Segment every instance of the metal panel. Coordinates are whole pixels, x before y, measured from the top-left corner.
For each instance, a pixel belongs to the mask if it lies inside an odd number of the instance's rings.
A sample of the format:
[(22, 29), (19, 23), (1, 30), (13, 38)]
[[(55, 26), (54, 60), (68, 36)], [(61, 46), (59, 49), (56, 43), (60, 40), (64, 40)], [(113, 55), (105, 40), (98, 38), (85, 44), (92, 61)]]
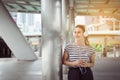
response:
[(9, 47), (12, 51), (13, 53), (16, 57), (17, 58), (23, 60), (33, 60), (37, 59), (37, 58), (33, 51), (32, 50), (32, 49), (23, 36), (19, 29), (10, 15), (0, 0), (0, 35), (4, 40)]

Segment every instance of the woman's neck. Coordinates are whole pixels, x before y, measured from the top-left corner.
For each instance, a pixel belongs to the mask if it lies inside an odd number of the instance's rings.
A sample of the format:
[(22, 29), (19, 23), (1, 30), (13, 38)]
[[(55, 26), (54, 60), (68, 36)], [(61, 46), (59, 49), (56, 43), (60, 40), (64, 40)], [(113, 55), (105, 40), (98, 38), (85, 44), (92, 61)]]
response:
[(81, 46), (85, 46), (85, 44), (84, 40), (75, 40), (75, 42), (76, 44)]

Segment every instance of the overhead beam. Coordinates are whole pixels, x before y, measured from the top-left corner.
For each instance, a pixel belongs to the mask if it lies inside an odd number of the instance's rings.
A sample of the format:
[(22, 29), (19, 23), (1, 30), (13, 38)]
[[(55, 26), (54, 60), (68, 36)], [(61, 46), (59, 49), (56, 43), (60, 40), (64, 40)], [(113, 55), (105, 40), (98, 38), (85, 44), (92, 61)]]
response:
[[(2, 0), (2, 1), (9, 11), (10, 12), (19, 12), (32, 13), (41, 13), (41, 8), (40, 10), (41, 6), (39, 5), (33, 5), (27, 2), (29, 1), (33, 2), (31, 1), (40, 3), (40, 0), (24, 0), (22, 1), (26, 3), (25, 4), (23, 3), (18, 2), (15, 0)], [(19, 6), (20, 8), (21, 6), (21, 9), (17, 9), (13, 6), (8, 4), (15, 4)], [(30, 6), (35, 10), (29, 10), (23, 6)], [(40, 9), (37, 8), (38, 6), (39, 8)]]
[(81, 16), (79, 15), (84, 16), (111, 16), (115, 18), (120, 20), (120, 15), (116, 15), (111, 13), (91, 13), (83, 12), (80, 12), (76, 13), (76, 16)]
[(111, 13), (113, 14), (119, 10), (120, 9), (116, 9)]
[(86, 15), (97, 16), (101, 16), (99, 15), (104, 16), (116, 16), (114, 14), (106, 13), (90, 13), (82, 12), (78, 12), (77, 15)]
[(20, 10), (16, 9), (8, 9), (9, 12), (18, 12), (31, 13), (41, 13), (41, 11), (39, 10), (33, 10), (21, 9)]
[[(75, 9), (98, 9), (96, 10), (101, 9), (114, 9), (111, 7), (89, 7), (91, 6), (87, 7), (79, 7), (77, 5)], [(117, 7), (116, 9), (118, 9)], [(119, 7), (120, 7), (120, 6), (119, 5)]]
[(106, 0), (105, 4), (109, 4), (110, 0)]
[(93, 0), (89, 0), (89, 4), (91, 4), (91, 1)]
[(9, 4), (7, 5), (11, 4), (22, 5), (34, 7), (40, 7), (40, 5), (34, 5), (26, 3), (26, 4), (14, 2), (4, 2), (5, 5)]
[[(113, 5), (107, 4), (97, 4), (99, 3), (93, 4), (91, 4), (79, 3), (74, 4), (76, 5), (76, 8), (80, 8), (81, 6), (85, 6), (89, 5), (89, 7), (93, 8), (91, 7), (95, 8), (93, 7), (98, 8), (120, 8), (120, 5), (118, 4), (111, 4)], [(86, 8), (88, 8), (87, 6)]]
[(93, 36), (119, 36), (120, 38), (120, 35), (114, 34), (88, 34), (88, 37)]
[[(20, 1), (24, 1), (27, 2), (25, 1), (32, 2), (40, 2), (42, 0), (18, 0)], [(17, 2), (17, 0), (0, 0), (3, 2)]]
[(120, 32), (118, 31), (92, 31), (94, 32), (90, 31), (92, 32), (88, 32), (88, 36), (98, 36), (96, 35), (101, 36), (120, 36)]

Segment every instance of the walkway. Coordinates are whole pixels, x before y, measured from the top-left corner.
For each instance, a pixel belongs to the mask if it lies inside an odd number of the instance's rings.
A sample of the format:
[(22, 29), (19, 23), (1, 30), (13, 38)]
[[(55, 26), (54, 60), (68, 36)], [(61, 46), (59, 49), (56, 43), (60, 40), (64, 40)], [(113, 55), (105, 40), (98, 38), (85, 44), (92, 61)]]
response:
[[(42, 80), (42, 65), (41, 58), (37, 59), (39, 60), (33, 61), (21, 61), (14, 58), (8, 58), (6, 59), (0, 59), (0, 80)], [(95, 65), (93, 69), (92, 67), (94, 73), (94, 77), (95, 79), (93, 80), (119, 80), (120, 78), (120, 58), (104, 58), (100, 59), (96, 59)], [(67, 74), (64, 74), (63, 76), (64, 80), (67, 80)]]

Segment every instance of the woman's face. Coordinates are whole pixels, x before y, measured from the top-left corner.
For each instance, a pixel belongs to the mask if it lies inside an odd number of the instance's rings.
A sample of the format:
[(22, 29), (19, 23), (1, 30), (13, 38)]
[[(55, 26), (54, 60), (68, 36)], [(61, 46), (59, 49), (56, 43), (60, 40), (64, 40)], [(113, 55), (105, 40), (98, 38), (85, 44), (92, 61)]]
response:
[(73, 35), (75, 39), (81, 39), (82, 36), (83, 38), (83, 30), (80, 28), (75, 28), (73, 32)]

